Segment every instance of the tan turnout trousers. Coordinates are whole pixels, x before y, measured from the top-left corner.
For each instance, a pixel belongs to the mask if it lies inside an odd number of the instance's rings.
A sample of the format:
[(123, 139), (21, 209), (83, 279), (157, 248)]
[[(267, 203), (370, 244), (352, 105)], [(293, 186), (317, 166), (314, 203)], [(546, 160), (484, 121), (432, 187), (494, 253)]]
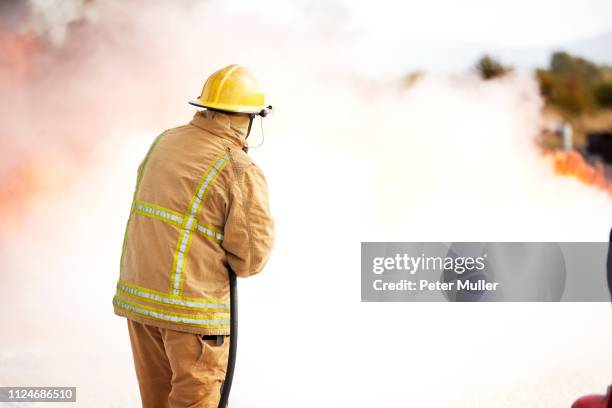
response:
[(128, 326), (143, 408), (217, 408), (222, 384), (225, 378), (229, 347), (229, 337), (225, 337), (223, 344), (219, 345), (214, 337), (152, 326), (128, 320)]

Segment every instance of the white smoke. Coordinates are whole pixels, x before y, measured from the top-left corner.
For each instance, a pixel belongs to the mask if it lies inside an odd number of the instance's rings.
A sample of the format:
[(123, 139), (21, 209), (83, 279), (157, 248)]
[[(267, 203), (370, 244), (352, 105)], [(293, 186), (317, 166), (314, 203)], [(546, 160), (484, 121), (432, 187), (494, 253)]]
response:
[(78, 21), (87, 17), (86, 0), (73, 0), (69, 1), (49, 0), (28, 0), (30, 6), (32, 19), (34, 23), (33, 26), (40, 34), (48, 36), (53, 43), (59, 46), (64, 42), (70, 23)]
[[(484, 82), (470, 75), (424, 77), (408, 90), (397, 81), (382, 82), (362, 78), (351, 64), (351, 52), (360, 45), (342, 25), (325, 24), (323, 32), (315, 21), (279, 21), (255, 11), (243, 12), (220, 3), (124, 3), (112, 1), (87, 5), (95, 20), (75, 45), (68, 30), (62, 44), (82, 51), (78, 60), (59, 64), (47, 86), (75, 103), (60, 118), (86, 117), (69, 123), (79, 141), (92, 146), (69, 191), (37, 208), (10, 237), (3, 236), (0, 320), (7, 329), (0, 340), (0, 384), (77, 385), (79, 406), (135, 407), (139, 402), (124, 320), (112, 315), (111, 303), (121, 244), (137, 166), (153, 137), (165, 128), (185, 123), (193, 112), (185, 102), (197, 94), (205, 75), (231, 62), (251, 66), (266, 87), (276, 113), (265, 125), (266, 144), (251, 152), (268, 176), (273, 210), (278, 226), (277, 248), (264, 274), (240, 282), (240, 352), (232, 400), (234, 407), (382, 407), (567, 406), (578, 394), (603, 389), (612, 372), (608, 365), (612, 335), (608, 304), (361, 304), (360, 299), (360, 241), (605, 240), (612, 221), (610, 196), (555, 174), (535, 147), (541, 101), (530, 73), (519, 73), (498, 81)], [(67, 139), (56, 130), (53, 139), (65, 145)], [(27, 132), (23, 136), (34, 142), (41, 136)], [(53, 123), (52, 109), (41, 124)], [(35, 114), (23, 108), (20, 118)], [(41, 142), (43, 153), (52, 144)], [(254, 142), (260, 135), (255, 126)]]

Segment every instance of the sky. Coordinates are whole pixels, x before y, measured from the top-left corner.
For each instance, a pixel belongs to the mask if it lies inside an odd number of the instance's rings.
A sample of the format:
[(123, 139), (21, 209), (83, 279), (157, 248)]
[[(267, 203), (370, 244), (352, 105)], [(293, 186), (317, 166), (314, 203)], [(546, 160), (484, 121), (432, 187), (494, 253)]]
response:
[(363, 29), (379, 39), (388, 38), (415, 40), (444, 40), (454, 42), (488, 43), (507, 47), (532, 47), (557, 45), (596, 35), (612, 28), (612, 2), (604, 0), (569, 1), (565, 0), (537, 0), (498, 1), (476, 0), (455, 1), (441, 0), (396, 2), (391, 0), (373, 1), (344, 1), (355, 26)]
[[(550, 52), (560, 48), (582, 53), (598, 62), (612, 63), (612, 2), (604, 0), (564, 1), (541, 0), (493, 1), (479, 0), (455, 1), (442, 0), (397, 2), (393, 0), (369, 1), (362, 0), (310, 1), (287, 2), (274, 0), (262, 3), (243, 0), (231, 0), (227, 6), (232, 11), (254, 13), (269, 20), (289, 22), (298, 29), (310, 25), (317, 25), (333, 33), (352, 37), (347, 46), (354, 48), (354, 63), (367, 75), (378, 77), (401, 74), (407, 70), (419, 70), (424, 69), (442, 72), (461, 70), (471, 66), (476, 58), (487, 52), (521, 68), (532, 68), (547, 64)], [(609, 33), (604, 46), (581, 43)]]

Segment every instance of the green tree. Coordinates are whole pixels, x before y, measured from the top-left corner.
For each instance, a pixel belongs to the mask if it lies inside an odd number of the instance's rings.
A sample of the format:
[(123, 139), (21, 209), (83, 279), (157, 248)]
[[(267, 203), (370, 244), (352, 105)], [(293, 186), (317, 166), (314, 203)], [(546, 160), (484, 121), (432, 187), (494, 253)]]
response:
[(551, 58), (550, 69), (553, 73), (561, 75), (569, 75), (580, 76), (582, 80), (586, 81), (587, 83), (592, 84), (600, 80), (602, 75), (599, 67), (593, 63), (585, 59), (571, 55), (565, 52), (554, 52)]
[(549, 104), (554, 105), (571, 114), (578, 114), (596, 109), (606, 97), (606, 89), (601, 90), (601, 98), (596, 91), (601, 85), (604, 80), (603, 68), (585, 59), (563, 52), (555, 52), (551, 57), (550, 65), (548, 70), (538, 70), (537, 75), (540, 85), (541, 92)]
[(612, 82), (607, 82), (600, 85), (596, 90), (596, 95), (599, 105), (603, 107), (612, 108)]
[(485, 54), (476, 62), (475, 68), (478, 73), (483, 79), (488, 80), (503, 76), (511, 70), (510, 68), (503, 65), (498, 61), (490, 56)]

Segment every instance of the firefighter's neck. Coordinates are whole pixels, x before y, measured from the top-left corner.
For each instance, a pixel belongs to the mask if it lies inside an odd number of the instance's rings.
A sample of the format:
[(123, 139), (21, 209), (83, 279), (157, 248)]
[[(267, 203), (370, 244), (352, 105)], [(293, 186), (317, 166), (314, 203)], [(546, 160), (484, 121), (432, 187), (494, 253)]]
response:
[(238, 138), (245, 139), (248, 131), (250, 118), (248, 114), (238, 114), (207, 110), (203, 111), (203, 113), (206, 117), (213, 120), (232, 132)]

